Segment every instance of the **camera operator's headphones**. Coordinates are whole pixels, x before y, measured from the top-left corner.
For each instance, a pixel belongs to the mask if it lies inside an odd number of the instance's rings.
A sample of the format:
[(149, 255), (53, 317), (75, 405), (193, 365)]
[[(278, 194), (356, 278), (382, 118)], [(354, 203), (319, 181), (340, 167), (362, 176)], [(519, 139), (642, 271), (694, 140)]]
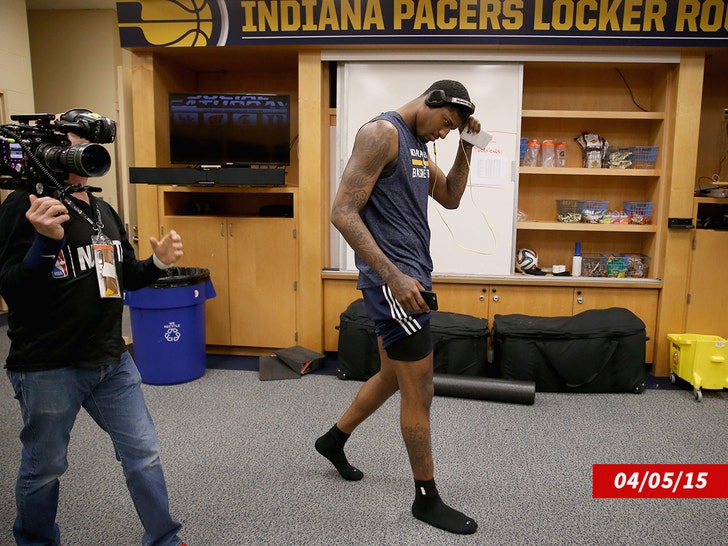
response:
[(468, 100), (457, 97), (449, 97), (443, 90), (435, 89), (430, 92), (425, 99), (425, 104), (430, 107), (435, 108), (446, 106), (448, 104), (459, 105), (469, 110), (468, 115), (472, 115), (475, 110), (475, 105)]

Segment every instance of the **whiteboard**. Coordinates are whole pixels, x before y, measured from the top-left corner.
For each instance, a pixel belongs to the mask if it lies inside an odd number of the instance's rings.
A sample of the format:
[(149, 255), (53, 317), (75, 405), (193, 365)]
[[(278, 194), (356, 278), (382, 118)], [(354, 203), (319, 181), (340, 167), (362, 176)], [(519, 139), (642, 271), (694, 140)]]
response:
[[(419, 96), (435, 81), (443, 79), (457, 80), (465, 85), (476, 108), (475, 115), (493, 139), (484, 151), (473, 149), (468, 185), (457, 209), (447, 211), (431, 197), (428, 210), (432, 234), (431, 249), (435, 274), (450, 275), (508, 275), (513, 273), (522, 86), (522, 65), (517, 63), (425, 62), (420, 60), (412, 62), (345, 62), (339, 64), (337, 75), (337, 113), (335, 167), (332, 183), (332, 200), (352, 149), (356, 133), (361, 126), (382, 112), (396, 109)], [(430, 157), (446, 175), (454, 161), (459, 139), (457, 131), (452, 131), (446, 139), (427, 144)], [(340, 234), (332, 230), (332, 265), (340, 270), (355, 271), (354, 253)]]

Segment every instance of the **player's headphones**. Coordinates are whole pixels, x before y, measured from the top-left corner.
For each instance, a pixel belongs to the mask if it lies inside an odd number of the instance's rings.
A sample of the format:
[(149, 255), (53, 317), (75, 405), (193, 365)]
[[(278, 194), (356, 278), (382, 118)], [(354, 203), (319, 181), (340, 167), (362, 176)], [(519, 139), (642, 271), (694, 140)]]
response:
[(431, 91), (425, 99), (425, 104), (430, 107), (435, 108), (443, 107), (448, 103), (462, 106), (469, 110), (469, 115), (473, 114), (475, 110), (475, 105), (470, 101), (460, 98), (447, 96), (443, 90), (437, 89)]

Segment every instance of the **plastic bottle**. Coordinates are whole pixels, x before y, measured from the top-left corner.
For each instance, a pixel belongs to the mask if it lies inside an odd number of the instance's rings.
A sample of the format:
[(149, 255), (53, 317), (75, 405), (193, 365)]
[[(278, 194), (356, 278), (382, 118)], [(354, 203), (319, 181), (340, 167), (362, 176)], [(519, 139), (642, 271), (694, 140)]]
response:
[(582, 267), (581, 242), (576, 242), (575, 245), (574, 255), (572, 259), (572, 276), (576, 277), (581, 276)]
[(566, 166), (566, 142), (561, 141), (556, 144), (556, 157), (555, 166), (558, 167), (562, 167), (562, 168)]
[(524, 166), (533, 167), (537, 166), (540, 147), (538, 140), (532, 139), (528, 141), (524, 162)]
[(554, 144), (552, 140), (543, 140), (541, 148), (541, 167), (555, 167), (555, 160), (556, 156)]

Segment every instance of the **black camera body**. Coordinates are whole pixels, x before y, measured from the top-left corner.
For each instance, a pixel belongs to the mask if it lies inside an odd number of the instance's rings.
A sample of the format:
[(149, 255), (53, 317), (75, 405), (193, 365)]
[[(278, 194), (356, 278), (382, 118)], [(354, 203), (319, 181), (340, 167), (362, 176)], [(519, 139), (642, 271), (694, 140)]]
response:
[[(25, 188), (40, 195), (53, 190), (63, 191), (69, 172), (84, 177), (98, 177), (107, 173), (111, 165), (111, 158), (107, 150), (101, 144), (114, 142), (116, 126), (114, 121), (85, 109), (74, 109), (63, 114), (57, 120), (56, 115), (47, 113), (14, 115), (10, 119), (18, 123), (0, 125), (0, 188), (7, 189)], [(69, 132), (89, 141), (72, 145), (68, 136)]]

